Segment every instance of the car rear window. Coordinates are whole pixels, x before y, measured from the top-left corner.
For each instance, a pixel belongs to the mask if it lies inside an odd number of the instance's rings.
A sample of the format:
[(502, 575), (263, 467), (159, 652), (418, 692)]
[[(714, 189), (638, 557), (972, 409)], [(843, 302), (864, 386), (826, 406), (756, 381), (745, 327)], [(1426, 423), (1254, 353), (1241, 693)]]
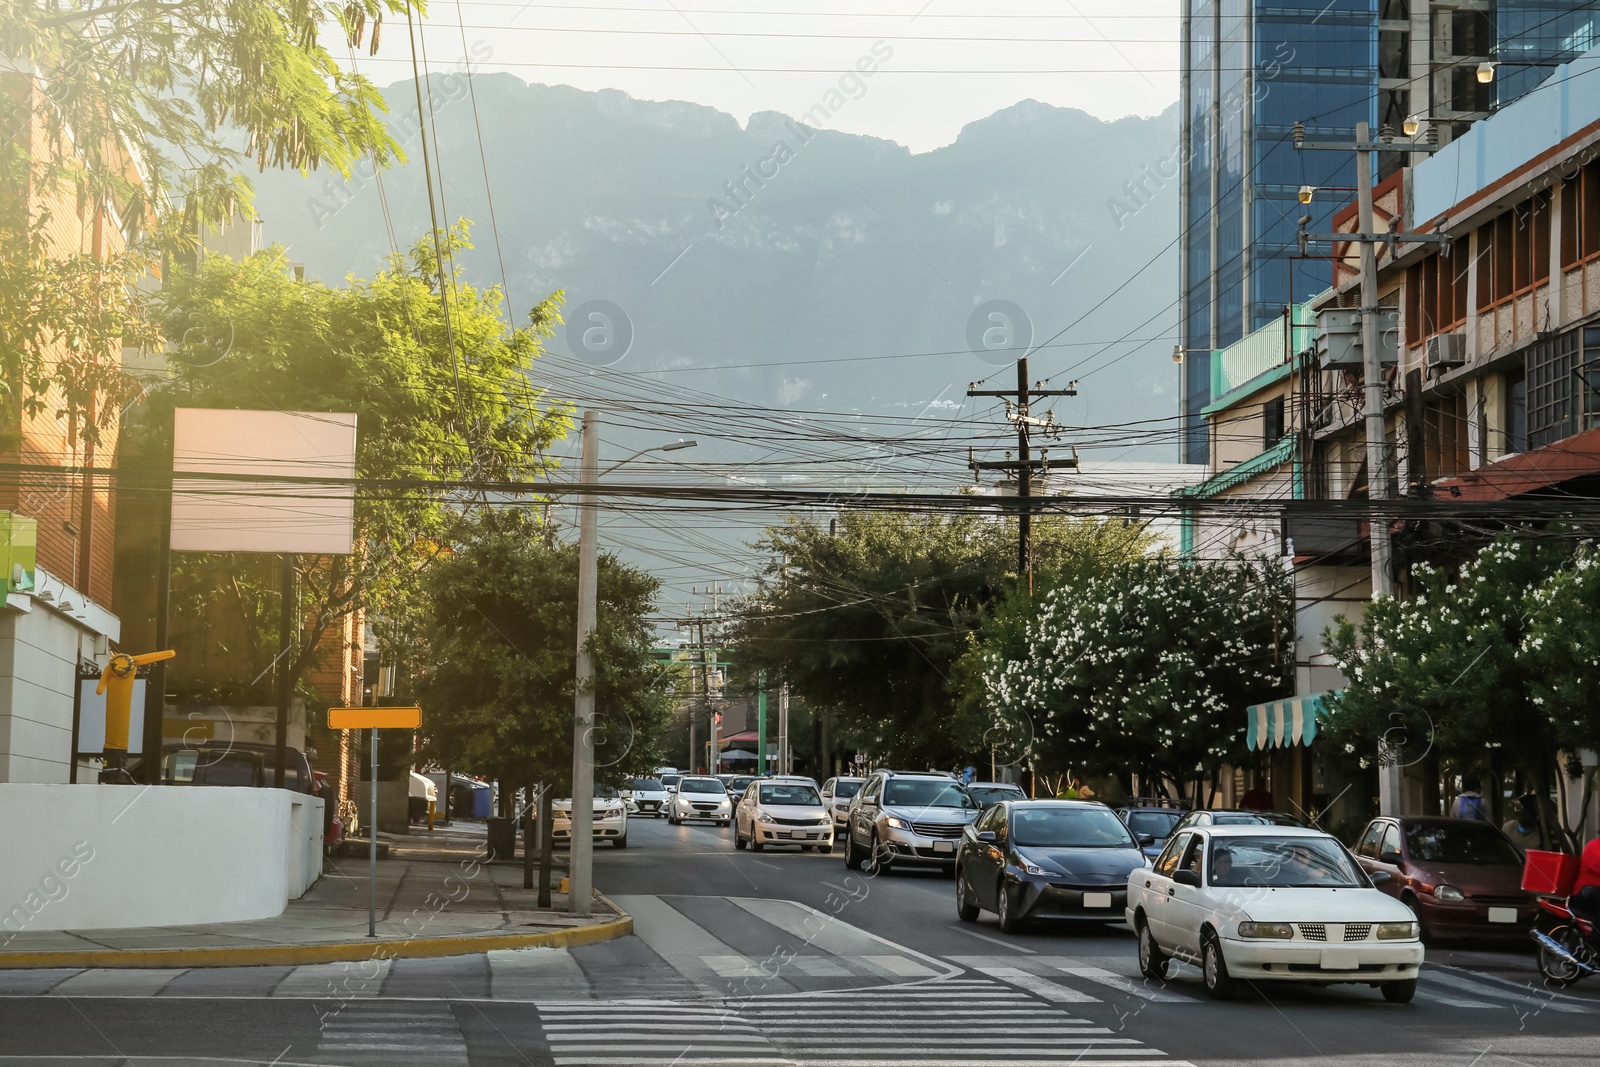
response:
[(1129, 829), (1136, 834), (1148, 834), (1158, 839), (1163, 838), (1169, 835), (1181, 816), (1178, 812), (1157, 812), (1135, 811), (1128, 813), (1127, 822)]
[(837, 780), (834, 787), (834, 796), (839, 799), (846, 799), (853, 798), (860, 790), (864, 782), (858, 781)]

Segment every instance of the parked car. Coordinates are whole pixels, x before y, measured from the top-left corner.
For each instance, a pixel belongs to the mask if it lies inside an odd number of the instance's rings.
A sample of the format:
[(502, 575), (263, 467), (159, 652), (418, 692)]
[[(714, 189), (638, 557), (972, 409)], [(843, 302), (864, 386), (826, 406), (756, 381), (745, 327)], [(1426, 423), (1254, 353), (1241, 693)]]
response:
[(1423, 937), (1495, 937), (1524, 938), (1539, 913), (1535, 896), (1521, 889), (1524, 856), (1498, 828), (1484, 821), (1438, 817), (1411, 816), (1373, 819), (1358, 838), (1354, 851), (1358, 863), (1369, 872), (1383, 871), (1392, 877), (1382, 888), (1410, 908), (1421, 925)]
[(1389, 876), (1365, 872), (1335, 838), (1318, 830), (1257, 824), (1198, 826), (1176, 830), (1152, 868), (1133, 871), (1128, 877), (1125, 916), (1137, 935), (1140, 970), (1151, 980), (1163, 979), (1172, 958), (1198, 964), (1206, 991), (1215, 999), (1230, 999), (1240, 979), (1326, 983), (1364, 983), (1380, 988), (1386, 1001), (1405, 1003), (1413, 998), (1424, 952), (1417, 920), (1405, 906), (1375, 887)]
[(670, 794), (663, 783), (657, 778), (637, 778), (630, 781), (624, 793), (630, 813), (662, 817), (670, 800)]
[(1197, 809), (1185, 813), (1172, 828), (1173, 832), (1194, 827), (1217, 826), (1253, 825), (1296, 827), (1304, 827), (1304, 822), (1297, 817), (1283, 813), (1238, 809)]
[(939, 866), (949, 871), (954, 869), (957, 844), (967, 824), (978, 816), (979, 805), (959, 782), (939, 772), (875, 771), (852, 800), (848, 810), (843, 846), (846, 867), (854, 870), (871, 863), (882, 873), (900, 865)]
[(436, 806), (438, 797), (437, 785), (428, 777), (412, 770), (409, 775), (408, 804), (408, 822), (426, 821), (430, 808)]
[[(593, 840), (608, 840), (617, 848), (627, 848), (627, 809), (620, 792), (615, 786), (597, 783), (594, 787)], [(570, 842), (571, 834), (572, 802), (570, 798), (553, 799), (551, 820), (552, 842)]]
[(685, 775), (681, 780), (668, 808), (668, 822), (676, 826), (689, 821), (711, 821), (722, 827), (729, 826), (732, 816), (732, 804), (723, 783), (714, 777)]
[(984, 809), (998, 802), (1009, 800), (1029, 800), (1025, 791), (1018, 785), (1011, 783), (981, 782), (972, 782), (967, 784), (966, 789), (980, 805)]
[(815, 786), (808, 780), (760, 779), (752, 781), (737, 804), (734, 817), (735, 847), (742, 850), (747, 845), (756, 852), (773, 845), (796, 845), (805, 853), (817, 849), (824, 853), (831, 852), (833, 839), (832, 818)]
[(1116, 808), (1116, 813), (1141, 842), (1141, 847), (1145, 855), (1153, 859), (1161, 853), (1167, 839), (1185, 813), (1183, 810), (1169, 807), (1148, 806)]
[(823, 783), (819, 794), (832, 815), (836, 838), (843, 833), (846, 823), (849, 803), (866, 779), (854, 777), (833, 777)]
[(1134, 835), (1111, 810), (1096, 802), (1065, 800), (1001, 800), (986, 808), (964, 831), (956, 854), (955, 881), (958, 917), (967, 923), (977, 920), (981, 909), (996, 912), (1001, 930), (1010, 934), (1029, 919), (1065, 919), (1115, 923), (1123, 921), (1129, 873), (1148, 864)]
[[(164, 745), (161, 766), (161, 779), (164, 784), (182, 784), (222, 786), (274, 787), (277, 751), (274, 745), (234, 741), (186, 741)], [(315, 792), (315, 781), (309, 761), (303, 752), (291, 747), (286, 750), (287, 758), (284, 789), (309, 794)]]

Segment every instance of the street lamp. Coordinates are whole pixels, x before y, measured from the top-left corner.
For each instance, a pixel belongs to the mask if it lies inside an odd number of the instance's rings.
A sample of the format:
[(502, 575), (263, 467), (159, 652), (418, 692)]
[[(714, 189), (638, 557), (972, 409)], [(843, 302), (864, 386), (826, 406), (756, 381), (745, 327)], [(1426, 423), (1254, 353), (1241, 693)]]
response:
[[(576, 683), (574, 703), (574, 748), (569, 871), (569, 913), (583, 918), (591, 912), (593, 845), (594, 701), (594, 667), (590, 643), (597, 626), (598, 532), (598, 497), (593, 489), (603, 475), (598, 469), (599, 441), (599, 413), (589, 410), (583, 414), (581, 481), (588, 487), (580, 499), (580, 544), (578, 576)], [(607, 474), (651, 451), (673, 451), (697, 446), (694, 440), (681, 440), (641, 449), (603, 471)]]
[(1303, 185), (1299, 188), (1298, 195), (1298, 201), (1303, 205), (1308, 205), (1312, 202), (1315, 191), (1315, 187), (1308, 185)]
[(1488, 84), (1494, 81), (1495, 77), (1495, 67), (1499, 64), (1495, 61), (1485, 60), (1478, 65), (1476, 69), (1476, 80), (1481, 84)]

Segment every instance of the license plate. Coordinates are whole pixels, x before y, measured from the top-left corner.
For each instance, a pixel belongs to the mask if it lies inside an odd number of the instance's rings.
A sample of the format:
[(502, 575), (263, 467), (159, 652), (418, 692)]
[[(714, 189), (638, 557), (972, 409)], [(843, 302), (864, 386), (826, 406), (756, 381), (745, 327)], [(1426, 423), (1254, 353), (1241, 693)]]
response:
[(1322, 950), (1320, 960), (1320, 969), (1343, 971), (1354, 970), (1358, 968), (1360, 959), (1359, 949), (1349, 948), (1329, 948)]
[(1489, 922), (1510, 924), (1518, 921), (1517, 909), (1510, 907), (1489, 907), (1487, 917)]
[(955, 850), (955, 843), (951, 841), (937, 840), (933, 842), (932, 848), (935, 853), (949, 853), (953, 854)]
[(1083, 907), (1088, 908), (1110, 908), (1112, 904), (1112, 893), (1083, 893)]
[(808, 835), (802, 831), (791, 831), (787, 833), (789, 839), (805, 839)]

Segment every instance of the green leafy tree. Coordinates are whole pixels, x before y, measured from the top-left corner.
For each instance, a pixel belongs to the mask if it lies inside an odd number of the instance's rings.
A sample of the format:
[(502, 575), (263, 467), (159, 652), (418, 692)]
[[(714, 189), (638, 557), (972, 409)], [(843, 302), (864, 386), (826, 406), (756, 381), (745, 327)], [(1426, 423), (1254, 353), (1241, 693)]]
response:
[[(146, 346), (155, 341), (155, 314), (135, 284), (159, 263), (162, 253), (192, 249), (200, 229), (249, 211), (251, 187), (243, 168), (326, 168), (346, 177), (362, 158), (382, 167), (401, 155), (382, 119), (383, 99), (368, 79), (337, 63), (326, 42), (378, 44), (378, 21), (410, 10), (402, 0), (175, 0), (149, 3), (118, 0), (29, 0), (0, 6), (0, 50), (11, 73), (0, 76), (0, 373), (4, 373), (6, 415), (56, 404), (87, 441), (111, 423), (129, 389), (121, 367), (122, 345)], [(53, 202), (114, 210), (128, 249), (104, 256), (54, 251), (46, 233)]]
[[(1016, 587), (1016, 524), (976, 514), (892, 512), (843, 512), (832, 527), (799, 517), (770, 529), (757, 547), (770, 556), (760, 590), (741, 605), (732, 636), (740, 662), (768, 669), (832, 722), (831, 737), (844, 744), (908, 765), (949, 766), (985, 753), (985, 724), (960, 721), (954, 668), (970, 636)], [(1035, 561), (1042, 582), (1056, 575), (1083, 575), (1143, 555), (1151, 541), (1142, 527), (1110, 521), (1042, 517), (1035, 522)]]
[[(506, 330), (500, 292), (453, 283), (450, 304), (452, 342), (445, 328), (431, 243), (419, 243), (408, 260), (396, 259), (369, 280), (351, 279), (340, 288), (293, 280), (284, 250), (276, 248), (238, 262), (208, 256), (195, 273), (177, 272), (160, 294), (160, 312), (173, 353), (171, 378), (152, 388), (125, 434), (123, 466), (145, 485), (158, 484), (171, 459), (172, 409), (176, 406), (354, 412), (357, 416), (357, 478), (375, 481), (478, 479), (527, 480), (549, 469), (548, 449), (571, 424), (567, 408), (548, 405), (528, 378), (559, 315), (559, 292), (533, 309), (525, 327)], [(329, 625), (360, 609), (390, 622), (377, 631), (398, 643), (385, 650), (388, 662), (407, 662), (416, 625), (405, 625), (409, 602), (434, 581), (429, 572), (473, 499), (454, 491), (389, 484), (356, 489), (354, 555), (296, 561), (304, 624), (289, 660), (296, 679), (312, 664)], [(177, 680), (220, 647), (221, 659), (204, 684), (216, 687), (262, 676), (277, 654), (277, 577), (259, 558), (181, 554), (174, 557), (172, 619), (181, 656), (173, 663)], [(154, 575), (154, 543), (143, 538), (124, 547), (122, 574)], [(154, 531), (160, 500), (128, 493), (123, 506), (136, 509), (131, 528)], [(142, 588), (129, 587), (127, 603), (154, 603)], [(458, 247), (468, 240), (464, 224), (452, 238)]]
[(1038, 762), (1124, 777), (1135, 769), (1147, 780), (1164, 780), (1182, 788), (1244, 757), (1243, 707), (1287, 692), (1293, 672), (1293, 601), (1291, 580), (1276, 560), (1241, 560), (1190, 564), (1150, 558), (1119, 566), (1081, 581), (1058, 584), (1029, 605), (997, 617), (972, 650), (964, 669), (985, 702), (1003, 722), (1026, 721), (1031, 757)]
[[(569, 793), (573, 758), (578, 548), (516, 515), (492, 514), (481, 517), (431, 575), (427, 626), (430, 664), (418, 690), (425, 708), (424, 741), (428, 757), (471, 768), (513, 787), (543, 782), (562, 795)], [(590, 647), (594, 665), (596, 779), (614, 782), (649, 771), (660, 763), (671, 718), (673, 676), (654, 660), (651, 621), (659, 586), (658, 580), (603, 553), (599, 563), (597, 628)]]

